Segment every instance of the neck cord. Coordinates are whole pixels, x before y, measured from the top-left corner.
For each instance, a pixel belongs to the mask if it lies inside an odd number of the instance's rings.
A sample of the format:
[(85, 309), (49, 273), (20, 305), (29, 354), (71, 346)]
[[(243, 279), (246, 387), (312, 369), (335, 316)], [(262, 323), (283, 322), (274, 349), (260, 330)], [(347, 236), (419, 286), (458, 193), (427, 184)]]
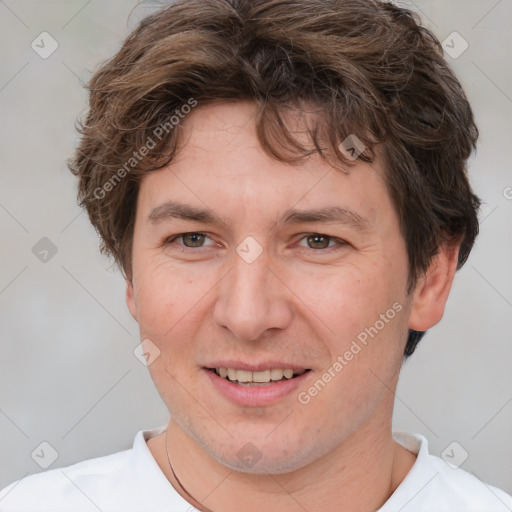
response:
[[(166, 453), (170, 468), (173, 476), (183, 492), (195, 503), (200, 503), (203, 508), (204, 506), (200, 501), (195, 499), (184, 487), (181, 483), (173, 469), (170, 459), (168, 448), (168, 427), (166, 430), (165, 441)], [(206, 508), (204, 508), (204, 512), (212, 512), (212, 511)]]

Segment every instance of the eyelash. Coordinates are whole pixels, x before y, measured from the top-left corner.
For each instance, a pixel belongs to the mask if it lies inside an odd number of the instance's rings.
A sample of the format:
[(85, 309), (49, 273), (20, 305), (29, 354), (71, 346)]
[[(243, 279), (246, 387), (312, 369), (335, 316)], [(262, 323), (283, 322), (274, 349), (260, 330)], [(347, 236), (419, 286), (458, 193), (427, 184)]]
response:
[[(329, 247), (321, 249), (312, 249), (314, 248), (300, 246), (301, 249), (303, 249), (317, 252), (330, 253), (331, 251), (340, 249), (341, 247), (349, 245), (347, 241), (322, 233), (313, 232), (311, 233), (305, 233), (299, 240), (299, 242), (310, 236), (314, 236), (325, 237), (329, 239), (329, 243), (332, 241), (336, 242), (336, 245)], [(176, 240), (180, 238), (182, 239), (185, 235), (200, 235), (209, 238), (207, 233), (201, 232), (186, 232), (171, 237), (165, 240), (164, 245), (170, 245)], [(188, 247), (182, 244), (177, 244), (180, 248), (180, 250), (187, 252), (191, 250), (196, 252), (201, 249), (205, 249), (209, 246), (203, 247)]]

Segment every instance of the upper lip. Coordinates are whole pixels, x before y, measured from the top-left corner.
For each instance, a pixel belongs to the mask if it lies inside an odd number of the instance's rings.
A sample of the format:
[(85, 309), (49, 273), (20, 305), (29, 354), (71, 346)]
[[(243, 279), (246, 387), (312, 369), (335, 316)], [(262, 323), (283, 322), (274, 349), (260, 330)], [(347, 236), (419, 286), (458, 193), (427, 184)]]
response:
[(282, 369), (305, 370), (310, 369), (302, 365), (288, 362), (276, 361), (266, 361), (254, 364), (241, 361), (231, 360), (224, 360), (222, 361), (214, 361), (204, 367), (209, 369), (216, 368), (228, 368), (256, 372), (263, 371), (269, 369)]

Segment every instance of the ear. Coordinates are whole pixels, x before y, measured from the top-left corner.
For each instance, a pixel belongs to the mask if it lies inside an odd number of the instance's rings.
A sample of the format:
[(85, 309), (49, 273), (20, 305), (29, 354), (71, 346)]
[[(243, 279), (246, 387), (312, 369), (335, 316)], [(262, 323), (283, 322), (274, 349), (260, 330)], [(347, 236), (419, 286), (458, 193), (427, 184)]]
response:
[(137, 308), (134, 291), (132, 282), (126, 279), (126, 302), (129, 310), (133, 318), (137, 321)]
[(460, 243), (445, 243), (440, 247), (438, 253), (433, 259), (426, 272), (418, 281), (414, 290), (411, 310), (409, 318), (409, 328), (418, 331), (425, 331), (437, 324), (443, 317), (445, 307), (457, 268)]

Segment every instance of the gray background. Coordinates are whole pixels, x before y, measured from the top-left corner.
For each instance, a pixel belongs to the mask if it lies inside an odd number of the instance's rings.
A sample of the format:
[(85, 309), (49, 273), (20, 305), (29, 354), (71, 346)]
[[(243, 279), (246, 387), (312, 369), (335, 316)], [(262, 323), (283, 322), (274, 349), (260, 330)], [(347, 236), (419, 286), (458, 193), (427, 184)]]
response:
[[(0, 488), (28, 474), (42, 471), (30, 454), (45, 440), (59, 453), (51, 469), (130, 447), (136, 431), (166, 423), (167, 413), (144, 367), (132, 353), (138, 343), (138, 330), (124, 303), (124, 282), (112, 263), (98, 254), (98, 238), (75, 201), (75, 181), (64, 165), (76, 142), (74, 120), (86, 108), (86, 95), (81, 85), (98, 63), (115, 53), (124, 37), (158, 2), (86, 0), (56, 1), (0, 0), (0, 114), (1, 118), (0, 193)], [(481, 134), (477, 155), (470, 161), (470, 174), (476, 192), (485, 201), (481, 214), (481, 234), (467, 265), (458, 273), (443, 321), (426, 336), (412, 358), (405, 364), (396, 395), (394, 428), (422, 433), (429, 439), (432, 452), (439, 455), (454, 441), (448, 452), (460, 460), (468, 453), (462, 467), (487, 482), (512, 493), (512, 187), (511, 159), (512, 77), (510, 62), (512, 6), (511, 0), (418, 1), (400, 3), (416, 9), (442, 42), (455, 30), (470, 44), (467, 50), (451, 62), (472, 102)], [(43, 60), (30, 46), (43, 30), (49, 33), (60, 46), (51, 56)], [(46, 262), (40, 261), (32, 249), (45, 236), (58, 248), (55, 256), (49, 251)], [(447, 39), (459, 51), (461, 40)]]

